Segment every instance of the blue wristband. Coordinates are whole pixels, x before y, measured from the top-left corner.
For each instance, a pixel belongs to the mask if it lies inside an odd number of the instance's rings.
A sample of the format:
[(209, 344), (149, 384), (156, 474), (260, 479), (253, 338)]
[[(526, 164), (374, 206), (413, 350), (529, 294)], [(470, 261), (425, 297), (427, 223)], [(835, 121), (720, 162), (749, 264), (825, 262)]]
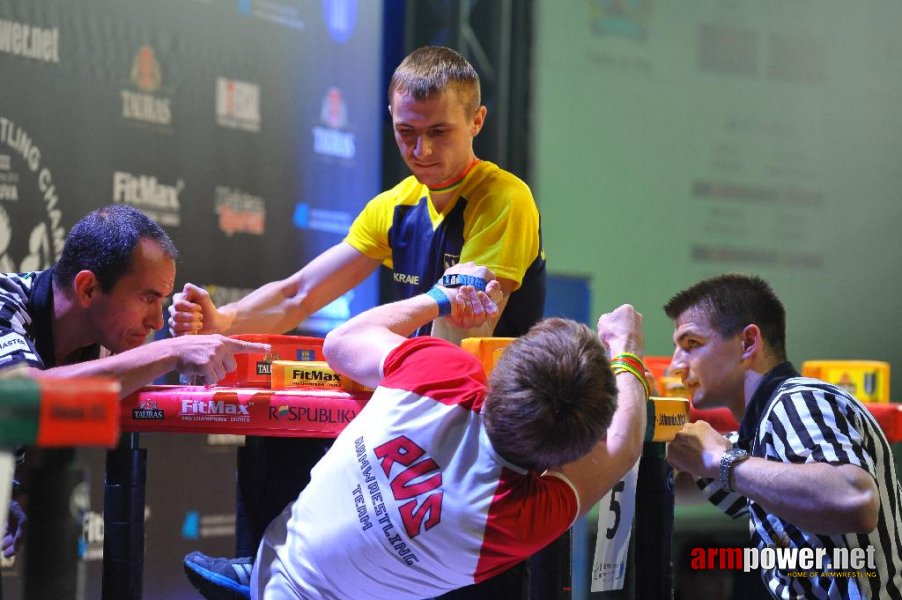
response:
[(444, 287), (453, 288), (460, 287), (466, 285), (472, 286), (480, 291), (485, 291), (487, 283), (484, 279), (470, 275), (460, 274), (449, 274), (442, 277), (441, 285)]
[(432, 287), (425, 293), (437, 303), (439, 311), (439, 317), (449, 316), (452, 311), (451, 301), (443, 292), (435, 287)]

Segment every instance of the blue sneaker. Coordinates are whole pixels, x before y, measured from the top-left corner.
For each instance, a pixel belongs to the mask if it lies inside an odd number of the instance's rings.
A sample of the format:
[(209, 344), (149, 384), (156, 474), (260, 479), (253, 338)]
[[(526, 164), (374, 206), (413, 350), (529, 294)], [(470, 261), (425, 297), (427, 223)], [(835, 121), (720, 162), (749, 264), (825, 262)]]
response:
[(194, 587), (208, 600), (250, 600), (250, 591), (249, 587), (254, 558), (248, 557), (231, 559), (210, 557), (198, 551), (193, 551), (185, 557), (183, 563), (186, 574)]

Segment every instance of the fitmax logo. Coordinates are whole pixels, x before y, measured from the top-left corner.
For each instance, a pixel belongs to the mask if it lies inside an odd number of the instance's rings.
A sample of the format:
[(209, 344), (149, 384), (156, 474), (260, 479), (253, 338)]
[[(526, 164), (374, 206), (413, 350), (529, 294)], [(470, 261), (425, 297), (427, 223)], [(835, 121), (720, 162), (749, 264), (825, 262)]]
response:
[(181, 414), (225, 415), (244, 415), (249, 416), (248, 406), (234, 403), (226, 403), (221, 400), (201, 400), (183, 399), (181, 403)]

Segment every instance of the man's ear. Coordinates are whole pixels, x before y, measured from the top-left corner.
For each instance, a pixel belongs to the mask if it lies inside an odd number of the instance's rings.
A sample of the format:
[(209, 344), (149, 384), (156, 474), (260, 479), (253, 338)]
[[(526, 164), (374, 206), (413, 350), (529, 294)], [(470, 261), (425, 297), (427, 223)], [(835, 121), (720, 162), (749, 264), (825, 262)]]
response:
[(81, 307), (88, 307), (100, 291), (99, 282), (94, 273), (89, 270), (82, 270), (76, 274), (72, 284), (75, 294), (75, 299)]
[(473, 119), (471, 127), (472, 134), (474, 137), (479, 134), (484, 125), (487, 114), (487, 107), (480, 105), (476, 110), (473, 116)]
[(745, 360), (752, 358), (763, 350), (763, 338), (760, 328), (754, 324), (750, 324), (745, 327), (740, 334), (742, 357)]

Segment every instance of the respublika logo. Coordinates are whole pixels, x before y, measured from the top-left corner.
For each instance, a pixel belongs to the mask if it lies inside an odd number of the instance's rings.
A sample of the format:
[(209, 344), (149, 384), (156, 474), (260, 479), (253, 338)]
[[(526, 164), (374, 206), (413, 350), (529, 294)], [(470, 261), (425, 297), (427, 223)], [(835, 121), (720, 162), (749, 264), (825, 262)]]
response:
[(132, 61), (129, 76), (130, 83), (138, 90), (121, 89), (120, 93), (122, 101), (122, 116), (127, 119), (157, 125), (169, 126), (172, 120), (171, 98), (155, 93), (161, 88), (162, 78), (162, 68), (151, 46), (145, 45), (140, 48)]
[(330, 34), (335, 41), (339, 43), (346, 43), (351, 37), (355, 27), (357, 16), (357, 0), (322, 0), (323, 18)]
[(322, 101), (320, 112), (320, 121), (326, 126), (314, 126), (313, 131), (314, 152), (318, 155), (351, 160), (356, 156), (356, 138), (353, 132), (346, 131), (348, 123), (348, 114), (347, 107), (340, 89), (336, 87), (329, 87)]
[(832, 552), (825, 548), (799, 548), (795, 547), (779, 548), (772, 547), (756, 548), (693, 548), (690, 552), (690, 567), (695, 570), (729, 569), (747, 572), (759, 569), (771, 570), (775, 568), (790, 577), (876, 577), (876, 566), (875, 547), (869, 546), (865, 548), (851, 548), (839, 547), (833, 548)]

